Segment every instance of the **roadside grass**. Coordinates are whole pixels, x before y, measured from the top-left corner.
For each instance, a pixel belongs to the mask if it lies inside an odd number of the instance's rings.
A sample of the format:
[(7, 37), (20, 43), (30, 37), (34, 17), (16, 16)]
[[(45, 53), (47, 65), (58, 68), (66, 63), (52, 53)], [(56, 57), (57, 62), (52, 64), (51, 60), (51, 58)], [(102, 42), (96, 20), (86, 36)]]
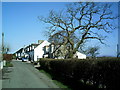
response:
[(46, 75), (51, 79), (52, 77), (50, 74), (43, 70), (39, 70), (40, 72), (45, 74)]
[(13, 67), (13, 63), (12, 65), (11, 61), (6, 61), (6, 66), (4, 67)]
[[(72, 90), (67, 86), (65, 85), (61, 82), (57, 80), (52, 80), (58, 87), (63, 88), (70, 90)], [(43, 73), (51, 79), (52, 79), (52, 75), (43, 70), (38, 70), (42, 73)]]

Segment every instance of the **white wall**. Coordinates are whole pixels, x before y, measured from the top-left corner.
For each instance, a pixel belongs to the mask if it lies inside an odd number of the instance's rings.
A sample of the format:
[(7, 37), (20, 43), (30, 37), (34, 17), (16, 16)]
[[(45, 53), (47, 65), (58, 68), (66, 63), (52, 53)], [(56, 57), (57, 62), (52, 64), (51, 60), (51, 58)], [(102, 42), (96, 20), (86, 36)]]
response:
[(34, 58), (34, 51), (31, 51), (30, 50), (29, 55), (31, 59), (32, 62)]
[(86, 59), (86, 55), (79, 52), (76, 52), (78, 56), (78, 59)]
[(37, 61), (37, 58), (43, 58), (43, 56), (44, 52), (43, 47), (50, 44), (48, 41), (44, 41), (44, 42), (37, 46), (34, 50), (34, 61)]
[(0, 70), (3, 69), (3, 61), (0, 61)]
[(77, 51), (75, 55), (74, 54), (74, 59), (77, 55), (78, 59), (86, 59), (86, 55), (81, 53)]

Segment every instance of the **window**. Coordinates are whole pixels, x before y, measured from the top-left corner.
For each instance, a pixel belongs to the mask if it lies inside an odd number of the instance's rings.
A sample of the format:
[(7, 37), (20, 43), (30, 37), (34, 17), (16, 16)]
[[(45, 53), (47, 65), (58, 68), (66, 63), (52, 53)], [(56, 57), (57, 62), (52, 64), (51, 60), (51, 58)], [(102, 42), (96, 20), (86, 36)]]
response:
[(34, 46), (32, 46), (32, 49), (34, 49)]

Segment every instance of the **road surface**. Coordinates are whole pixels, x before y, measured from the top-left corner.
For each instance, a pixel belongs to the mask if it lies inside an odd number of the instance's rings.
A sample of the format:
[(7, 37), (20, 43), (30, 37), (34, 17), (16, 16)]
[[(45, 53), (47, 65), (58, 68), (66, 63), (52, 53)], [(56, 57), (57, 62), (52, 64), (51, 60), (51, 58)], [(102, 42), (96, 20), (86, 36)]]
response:
[(58, 86), (53, 83), (52, 80), (47, 77), (47, 76), (40, 72), (36, 69), (35, 69), (31, 63), (25, 62), (17, 61), (13, 60), (15, 61), (12, 61), (14, 67), (4, 68), (5, 70), (6, 68), (5, 73), (3, 73), (2, 89), (3, 88), (58, 88)]

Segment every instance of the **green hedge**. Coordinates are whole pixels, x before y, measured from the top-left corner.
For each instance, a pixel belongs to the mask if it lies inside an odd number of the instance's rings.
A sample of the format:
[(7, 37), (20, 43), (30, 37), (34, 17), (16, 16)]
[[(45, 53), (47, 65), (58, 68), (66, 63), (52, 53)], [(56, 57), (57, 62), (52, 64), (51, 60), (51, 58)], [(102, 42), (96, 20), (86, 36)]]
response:
[(93, 60), (89, 59), (83, 60), (46, 60), (40, 60), (40, 62), (41, 68), (47, 71), (53, 75), (53, 78), (57, 79), (58, 77), (61, 80), (70, 84), (70, 86), (78, 88), (82, 87), (86, 87), (103, 88), (120, 88), (120, 58), (114, 58), (110, 59), (110, 58), (108, 59), (97, 59)]

